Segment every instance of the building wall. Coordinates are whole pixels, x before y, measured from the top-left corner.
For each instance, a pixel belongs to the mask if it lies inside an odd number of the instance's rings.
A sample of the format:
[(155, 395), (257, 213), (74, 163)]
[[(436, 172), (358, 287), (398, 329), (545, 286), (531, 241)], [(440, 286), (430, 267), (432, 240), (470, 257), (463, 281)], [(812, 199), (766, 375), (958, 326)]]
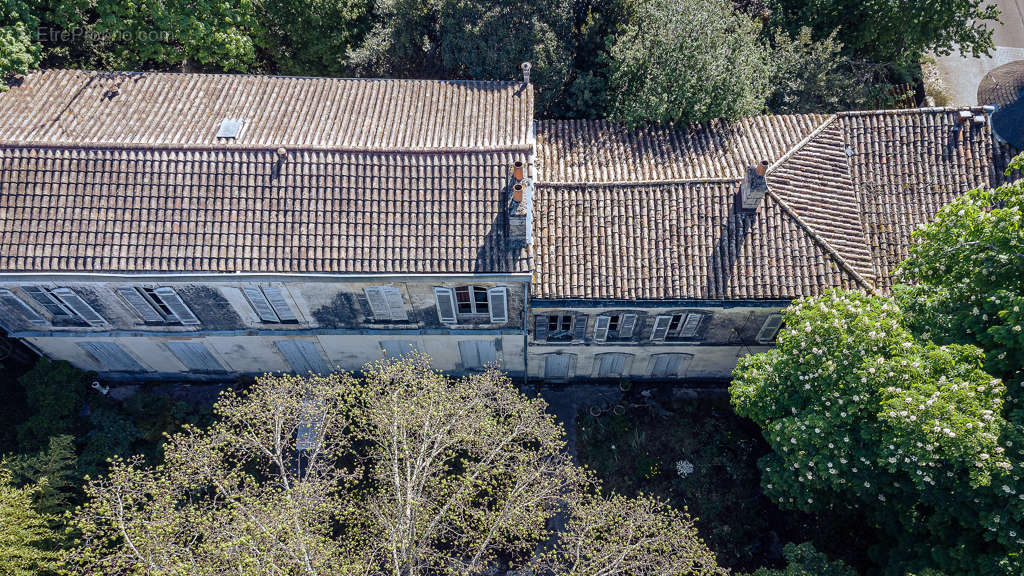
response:
[[(546, 374), (549, 356), (569, 355), (569, 362), (553, 363), (556, 372), (567, 363), (570, 367), (566, 380), (602, 379), (667, 380), (728, 379), (740, 356), (770, 349), (772, 343), (759, 341), (758, 337), (767, 319), (788, 305), (787, 301), (743, 302), (589, 302), (585, 301), (557, 302), (533, 300), (530, 308), (528, 375), (531, 380), (558, 381)], [(694, 336), (651, 340), (657, 317), (701, 313), (702, 320)], [(602, 342), (595, 340), (595, 329), (598, 317), (612, 314), (635, 314), (637, 318), (633, 333), (629, 338), (619, 339), (611, 337)], [(571, 338), (563, 336), (560, 341), (552, 341), (544, 328), (538, 329), (539, 324), (552, 315), (561, 316), (570, 315), (574, 318)], [(624, 354), (621, 373), (601, 374), (601, 358), (607, 354)], [(683, 355), (675, 359), (679, 366), (666, 374), (664, 364), (660, 375), (652, 372), (660, 355)]]
[[(256, 278), (227, 281), (205, 278), (200, 280), (121, 278), (108, 280), (49, 278), (0, 280), (0, 289), (8, 290), (45, 321), (33, 318), (9, 299), (0, 299), (0, 322), (12, 335), (21, 337), (48, 356), (66, 360), (83, 369), (101, 372), (107, 377), (216, 379), (233, 373), (254, 374), (292, 370), (278, 343), (289, 340), (312, 343), (320, 357), (331, 367), (357, 371), (363, 364), (383, 358), (382, 342), (408, 344), (432, 356), (437, 368), (458, 374), (467, 371), (459, 343), (480, 340), (490, 342), (500, 366), (514, 375), (522, 375), (525, 369), (524, 338), (525, 281), (521, 278), (448, 277), (388, 279), (325, 279), (307, 278), (287, 280)], [(506, 287), (508, 322), (494, 324), (488, 315), (458, 315), (456, 323), (443, 323), (439, 317), (434, 287), (454, 288), (467, 285), (485, 288)], [(147, 322), (117, 290), (124, 287), (139, 288), (171, 287), (200, 323), (188, 326), (175, 322)], [(28, 287), (70, 288), (107, 322), (102, 326), (91, 325), (77, 317), (54, 316), (30, 294)], [(273, 287), (283, 296), (297, 320), (290, 322), (265, 322), (243, 292), (246, 286)], [(381, 318), (374, 316), (365, 287), (393, 286), (401, 296), (406, 319)], [(112, 370), (80, 344), (94, 342), (115, 343), (141, 366), (143, 372)], [(203, 345), (225, 372), (189, 369), (170, 348), (168, 342), (190, 342)]]

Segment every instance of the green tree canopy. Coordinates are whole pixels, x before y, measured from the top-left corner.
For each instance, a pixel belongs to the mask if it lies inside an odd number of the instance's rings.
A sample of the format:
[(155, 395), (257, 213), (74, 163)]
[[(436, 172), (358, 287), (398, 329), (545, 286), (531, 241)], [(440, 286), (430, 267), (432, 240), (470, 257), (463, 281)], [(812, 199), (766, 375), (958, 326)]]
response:
[(59, 563), (59, 554), (54, 550), (58, 538), (49, 526), (51, 518), (38, 512), (33, 503), (38, 486), (30, 486), (19, 488), (12, 485), (11, 475), (8, 470), (0, 468), (0, 573), (9, 576), (38, 576), (55, 573)]
[(611, 49), (610, 86), (612, 117), (631, 125), (654, 123), (705, 121), (717, 118), (733, 119), (762, 112), (771, 72), (765, 50), (759, 39), (760, 26), (757, 22), (733, 9), (728, 0), (640, 0), (634, 19), (628, 24)]
[[(900, 267), (900, 278), (911, 285), (899, 288), (898, 299), (913, 321), (913, 328), (925, 338), (940, 343), (962, 343), (976, 345), (985, 351), (985, 366), (988, 371), (1003, 378), (1009, 386), (1008, 408), (1018, 413), (1013, 417), (1018, 426), (1024, 423), (1024, 331), (1024, 180), (1017, 180), (991, 190), (979, 189), (970, 191), (939, 211), (933, 222), (915, 231), (910, 256)], [(1023, 156), (1018, 159), (1018, 168), (1024, 161)]]
[(730, 390), (737, 412), (760, 425), (773, 452), (762, 459), (762, 483), (767, 495), (783, 507), (811, 512), (859, 514), (881, 529), (889, 544), (878, 560), (892, 575), (908, 569), (940, 568), (956, 574), (999, 574), (1021, 569), (1021, 536), (1024, 532), (1024, 492), (1021, 485), (1022, 445), (1014, 440), (1012, 426), (1001, 416), (1005, 385), (982, 370), (983, 353), (975, 347), (963, 345), (940, 346), (918, 341), (906, 327), (903, 311), (890, 299), (833, 289), (819, 297), (797, 301), (784, 313), (785, 325), (774, 350), (740, 359)]
[(508, 0), (386, 0), (376, 4), (375, 24), (362, 45), (349, 53), (350, 63), (361, 76), (508, 80), (521, 78), (519, 64), (529, 60), (533, 66), (531, 80), (535, 84), (538, 111), (543, 116), (561, 97), (568, 79), (571, 61), (568, 42), (571, 29), (569, 3), (564, 0), (541, 0), (525, 3)]
[(816, 39), (822, 39), (838, 29), (838, 40), (846, 46), (854, 57), (884, 63), (905, 63), (914, 61), (926, 51), (947, 54), (956, 49), (976, 57), (986, 53), (992, 46), (992, 32), (987, 26), (997, 18), (997, 11), (993, 3), (986, 0), (937, 0), (929, 3), (850, 0), (768, 0), (767, 5), (774, 14), (774, 20), (795, 33), (801, 26), (809, 26), (816, 32)]

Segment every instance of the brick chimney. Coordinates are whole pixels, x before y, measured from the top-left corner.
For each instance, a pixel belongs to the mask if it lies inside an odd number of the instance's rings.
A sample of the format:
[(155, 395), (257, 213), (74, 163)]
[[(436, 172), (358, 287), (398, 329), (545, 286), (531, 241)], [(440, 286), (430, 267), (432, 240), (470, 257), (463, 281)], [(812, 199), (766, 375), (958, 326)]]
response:
[(534, 190), (532, 179), (528, 176), (525, 162), (517, 160), (512, 164), (508, 198), (509, 242), (511, 248), (519, 248), (532, 243), (532, 198)]
[(749, 211), (755, 211), (758, 207), (763, 199), (767, 191), (765, 176), (769, 163), (768, 161), (762, 161), (758, 165), (749, 167), (746, 172), (746, 176), (741, 186), (739, 199), (742, 210)]

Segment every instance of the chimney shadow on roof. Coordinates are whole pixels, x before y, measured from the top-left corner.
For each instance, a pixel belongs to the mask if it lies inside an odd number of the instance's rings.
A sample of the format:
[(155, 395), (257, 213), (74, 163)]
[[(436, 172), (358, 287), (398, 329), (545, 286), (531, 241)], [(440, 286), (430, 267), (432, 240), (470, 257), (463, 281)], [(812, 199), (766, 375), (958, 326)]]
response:
[[(740, 209), (740, 185), (737, 183), (726, 188), (728, 197), (719, 199), (728, 205), (727, 213), (723, 220), (713, 223), (717, 236), (713, 249), (706, 262), (707, 273), (701, 295), (704, 298), (712, 299), (723, 298), (728, 295), (728, 289), (735, 272), (735, 266), (747, 237), (753, 230), (753, 224), (757, 217), (757, 212), (748, 212)], [(758, 210), (763, 209), (763, 201)]]
[(511, 267), (513, 249), (509, 244), (507, 230), (508, 225), (504, 210), (499, 209), (491, 223), (487, 232), (478, 246), (475, 259), (472, 266), (472, 272), (477, 273), (508, 272)]

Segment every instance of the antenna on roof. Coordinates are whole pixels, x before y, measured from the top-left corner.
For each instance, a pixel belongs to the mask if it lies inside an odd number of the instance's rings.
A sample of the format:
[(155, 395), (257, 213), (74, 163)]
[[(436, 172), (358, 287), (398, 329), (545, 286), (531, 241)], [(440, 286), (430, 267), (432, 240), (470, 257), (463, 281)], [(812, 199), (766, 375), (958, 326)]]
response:
[(530, 71), (532, 67), (531, 62), (523, 62), (520, 67), (522, 71), (523, 75), (523, 84), (530, 84)]

